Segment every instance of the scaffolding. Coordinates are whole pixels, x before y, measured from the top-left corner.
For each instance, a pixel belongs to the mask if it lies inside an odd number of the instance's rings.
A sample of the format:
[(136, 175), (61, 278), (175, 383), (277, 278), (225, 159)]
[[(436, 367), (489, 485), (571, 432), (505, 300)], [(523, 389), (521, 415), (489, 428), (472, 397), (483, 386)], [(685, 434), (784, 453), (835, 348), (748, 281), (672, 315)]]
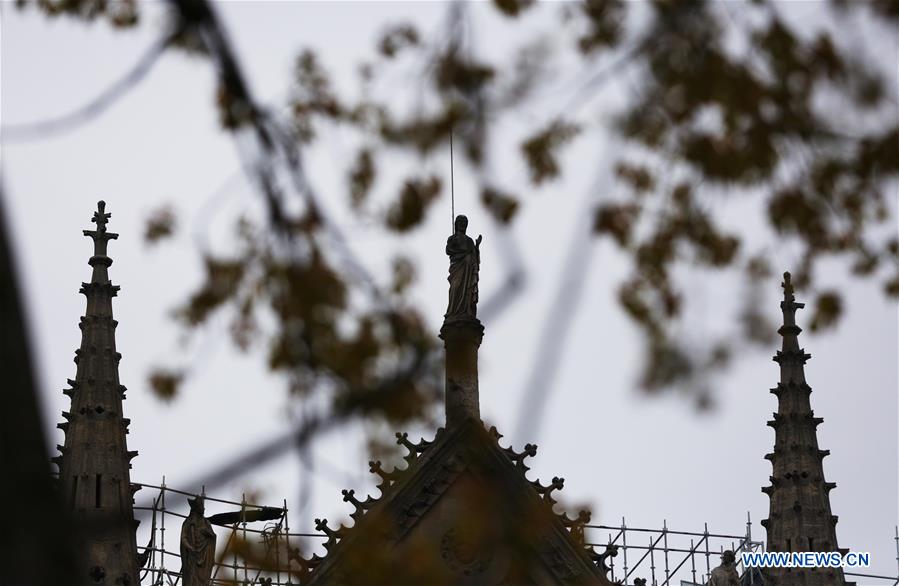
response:
[[(618, 553), (609, 557), (609, 578), (614, 582), (620, 580), (622, 584), (638, 584), (644, 579), (647, 586), (664, 586), (685, 584), (704, 584), (708, 579), (712, 569), (718, 565), (718, 558), (727, 548), (736, 554), (738, 574), (745, 574), (740, 553), (764, 551), (764, 542), (753, 540), (751, 532), (752, 523), (748, 513), (745, 531), (742, 535), (709, 532), (707, 522), (702, 532), (681, 531), (669, 529), (665, 520), (660, 530), (628, 526), (624, 517), (620, 526), (600, 525), (588, 525), (588, 543), (599, 549), (606, 548)], [(747, 574), (748, 584), (759, 583), (754, 574)]]
[[(153, 493), (152, 504), (135, 507), (135, 511), (150, 518), (147, 545), (137, 547), (143, 564), (140, 573), (140, 583), (146, 586), (179, 586), (181, 580), (180, 541), (180, 524), (187, 516), (188, 500), (201, 495), (206, 501), (227, 511), (206, 516), (219, 530), (211, 586), (297, 586), (305, 566), (300, 552), (310, 550), (328, 537), (323, 533), (290, 533), (287, 502), (278, 507), (251, 504), (244, 494), (239, 502), (186, 492), (169, 487), (163, 478), (161, 485), (139, 484), (144, 491)], [(764, 541), (753, 539), (751, 518), (748, 513), (745, 528), (742, 534), (710, 532), (707, 522), (699, 532), (671, 530), (664, 521), (660, 529), (629, 526), (623, 517), (619, 526), (589, 524), (584, 527), (587, 544), (608, 554), (604, 559), (611, 582), (629, 586), (697, 586), (705, 584), (723, 552), (728, 549), (735, 553), (742, 586), (762, 586), (758, 570), (748, 572), (742, 565), (741, 552), (764, 552)], [(899, 576), (885, 576), (845, 571), (846, 577), (867, 584), (899, 586)], [(240, 555), (238, 543), (255, 545), (266, 563), (252, 563), (253, 556)], [(176, 531), (174, 542), (165, 535), (170, 528)], [(899, 526), (895, 538), (899, 566)]]
[[(741, 553), (765, 552), (764, 541), (753, 540), (751, 515), (747, 512), (745, 530), (742, 535), (710, 532), (706, 522), (702, 532), (679, 531), (669, 529), (665, 520), (660, 530), (628, 526), (623, 516), (620, 526), (586, 524), (588, 544), (600, 551), (604, 548), (613, 554), (608, 556), (609, 577), (612, 582), (630, 586), (700, 586), (706, 584), (713, 568), (719, 564), (719, 558), (726, 549), (735, 552), (737, 568), (742, 586), (762, 586), (762, 577), (758, 569), (747, 570), (743, 565)], [(897, 576), (889, 576), (843, 571), (847, 579), (861, 579), (863, 584), (899, 586), (899, 527), (897, 525), (895, 539), (897, 554)]]
[[(258, 585), (263, 586), (298, 586), (297, 577), (302, 571), (301, 542), (313, 539), (319, 540), (327, 536), (320, 534), (290, 532), (287, 502), (278, 507), (258, 505), (248, 502), (245, 493), (239, 502), (186, 492), (168, 487), (164, 477), (160, 485), (134, 483), (154, 495), (152, 504), (133, 507), (138, 515), (142, 510), (151, 518), (146, 546), (138, 546), (138, 554), (143, 564), (140, 570), (140, 584), (147, 586), (179, 586), (181, 580), (180, 525), (187, 516), (188, 500), (202, 496), (207, 504), (220, 505), (230, 510), (206, 517), (212, 524), (227, 533), (224, 541), (219, 530), (210, 586)], [(265, 564), (255, 564), (239, 553), (238, 543), (257, 545), (264, 554)], [(174, 542), (165, 535), (170, 528), (176, 531)]]

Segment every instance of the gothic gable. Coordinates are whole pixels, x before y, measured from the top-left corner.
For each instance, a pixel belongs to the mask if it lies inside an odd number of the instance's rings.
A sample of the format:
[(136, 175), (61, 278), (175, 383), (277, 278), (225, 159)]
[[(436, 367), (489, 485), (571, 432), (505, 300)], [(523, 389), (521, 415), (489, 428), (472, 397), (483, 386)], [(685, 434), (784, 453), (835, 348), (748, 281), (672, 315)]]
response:
[(547, 487), (527, 479), (525, 459), (536, 454), (536, 447), (529, 444), (521, 454), (500, 446), (495, 429), (486, 430), (478, 420), (470, 419), (450, 431), (439, 430), (433, 442), (410, 443), (405, 434), (398, 434), (398, 441), (408, 449), (406, 469), (385, 473), (378, 462), (371, 462), (372, 471), (381, 477), (381, 498), (359, 501), (351, 491), (344, 491), (344, 500), (355, 506), (353, 528), (331, 529), (325, 521), (317, 521), (317, 528), (329, 535), (326, 557), (310, 559), (304, 585), (369, 583), (412, 584), (610, 584), (596, 564), (602, 557), (583, 545), (583, 527), (590, 517), (582, 512), (575, 521), (553, 512), (553, 492), (561, 488), (564, 481), (556, 477)]

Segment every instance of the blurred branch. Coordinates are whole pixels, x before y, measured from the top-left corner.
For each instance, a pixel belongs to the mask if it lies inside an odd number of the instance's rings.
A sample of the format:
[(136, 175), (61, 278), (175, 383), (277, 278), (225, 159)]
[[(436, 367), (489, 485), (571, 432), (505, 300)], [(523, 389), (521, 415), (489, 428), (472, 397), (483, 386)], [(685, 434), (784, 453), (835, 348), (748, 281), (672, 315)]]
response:
[(74, 129), (97, 118), (132, 89), (147, 76), (162, 54), (183, 31), (181, 27), (176, 27), (171, 31), (155, 42), (126, 74), (89, 102), (69, 113), (56, 118), (35, 122), (0, 126), (0, 132), (4, 140), (23, 141), (46, 139)]
[(519, 442), (525, 437), (532, 442), (538, 438), (540, 425), (546, 413), (546, 404), (562, 359), (571, 326), (582, 295), (593, 250), (591, 215), (588, 211), (594, 207), (607, 181), (608, 170), (601, 166), (587, 193), (575, 226), (571, 233), (571, 239), (556, 287), (556, 292), (551, 306), (545, 315), (543, 324), (537, 337), (538, 344), (519, 410), (515, 431)]
[[(367, 414), (374, 404), (394, 400), (402, 392), (406, 385), (416, 381), (428, 367), (427, 356), (421, 352), (406, 367), (369, 389), (360, 389), (354, 392), (361, 400), (345, 404), (329, 413), (310, 416), (296, 428), (271, 439), (267, 440), (219, 465), (213, 471), (183, 485), (186, 492), (199, 493), (203, 488), (208, 489), (222, 485), (246, 475), (253, 470), (295, 449), (304, 450), (315, 435), (347, 423), (356, 417)], [(152, 507), (146, 506), (143, 510), (135, 506), (136, 516), (145, 516)]]

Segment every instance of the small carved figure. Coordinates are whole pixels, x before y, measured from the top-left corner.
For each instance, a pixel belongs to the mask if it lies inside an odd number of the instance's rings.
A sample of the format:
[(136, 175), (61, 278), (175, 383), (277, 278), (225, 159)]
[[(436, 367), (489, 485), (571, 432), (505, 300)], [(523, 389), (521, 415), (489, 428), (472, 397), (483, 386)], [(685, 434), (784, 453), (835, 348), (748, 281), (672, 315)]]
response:
[(446, 254), (450, 257), (449, 280), (449, 302), (446, 316), (447, 320), (467, 317), (476, 318), (478, 298), (478, 287), (480, 258), (479, 247), (483, 237), (479, 235), (475, 242), (466, 233), (468, 221), (466, 216), (460, 215), (454, 220), (455, 233), (448, 238), (446, 249)]
[(190, 513), (182, 525), (180, 547), (182, 566), (182, 586), (209, 586), (213, 568), (215, 553), (216, 536), (212, 529), (211, 523), (204, 517), (205, 508), (203, 496), (188, 500), (190, 507)]
[(725, 550), (721, 556), (721, 564), (712, 570), (707, 586), (740, 586), (740, 582), (738, 574), (736, 570), (735, 555), (732, 550)]

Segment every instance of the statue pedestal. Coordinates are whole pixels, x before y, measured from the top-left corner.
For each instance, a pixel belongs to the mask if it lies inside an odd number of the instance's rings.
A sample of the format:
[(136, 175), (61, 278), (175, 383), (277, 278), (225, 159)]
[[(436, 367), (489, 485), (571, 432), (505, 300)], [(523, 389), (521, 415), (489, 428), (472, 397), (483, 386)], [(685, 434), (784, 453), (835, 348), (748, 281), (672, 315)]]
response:
[(440, 331), (440, 338), (444, 340), (445, 350), (446, 380), (445, 390), (446, 424), (447, 430), (468, 418), (480, 419), (479, 408), (478, 373), (478, 350), (483, 338), (484, 327), (478, 319), (470, 317), (447, 317)]

